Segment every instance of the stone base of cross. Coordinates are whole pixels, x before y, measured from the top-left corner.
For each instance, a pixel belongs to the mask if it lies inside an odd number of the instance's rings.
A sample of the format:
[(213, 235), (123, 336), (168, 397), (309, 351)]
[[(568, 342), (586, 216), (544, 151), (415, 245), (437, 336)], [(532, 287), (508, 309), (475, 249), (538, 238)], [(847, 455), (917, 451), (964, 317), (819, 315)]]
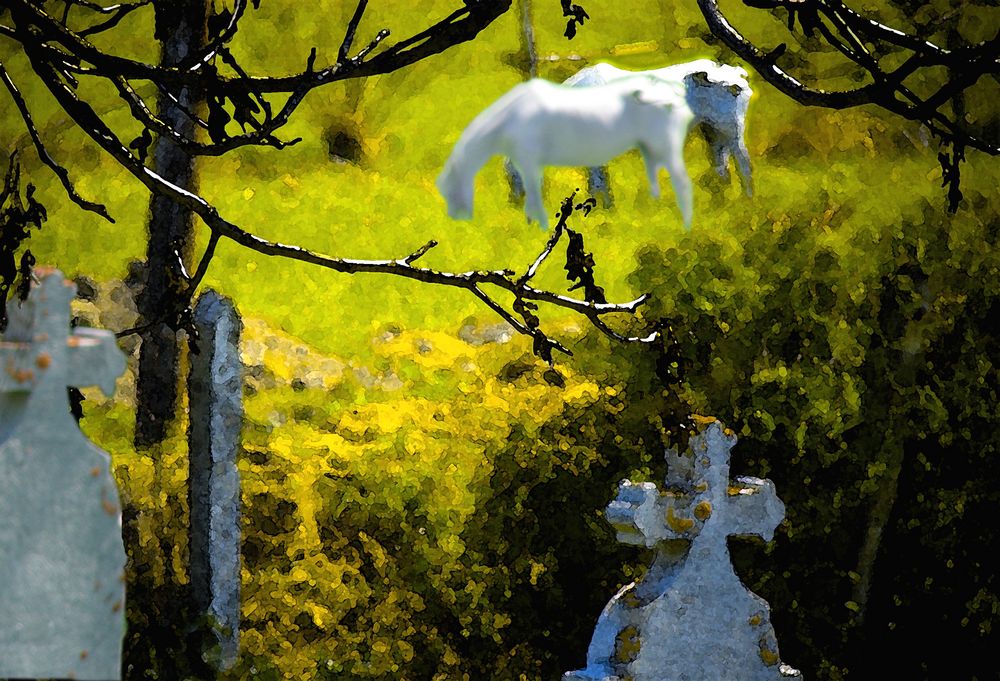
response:
[(701, 433), (691, 437), (688, 452), (667, 451), (667, 482), (662, 490), (652, 483), (620, 482), (618, 497), (606, 508), (606, 516), (617, 532), (618, 541), (657, 549), (655, 560), (641, 580), (624, 586), (610, 601), (599, 617), (588, 652), (586, 669), (564, 673), (562, 681), (776, 681), (802, 678), (800, 672), (781, 662), (767, 603), (742, 584), (732, 568), (726, 537), (733, 535), (758, 535), (769, 541), (785, 513), (771, 481), (749, 477), (729, 478), (729, 457), (737, 439), (713, 419)]
[(0, 341), (0, 678), (54, 678), (107, 681), (120, 678), (120, 662), (125, 623), (125, 552), (121, 534), (121, 515), (118, 491), (110, 470), (110, 456), (85, 439), (70, 411), (67, 387), (100, 386), (107, 395), (114, 391), (116, 379), (125, 369), (125, 359), (111, 332), (77, 328), (70, 334), (70, 305), (75, 289), (58, 271), (37, 269), (41, 281), (23, 305), (11, 303), (9, 328)]

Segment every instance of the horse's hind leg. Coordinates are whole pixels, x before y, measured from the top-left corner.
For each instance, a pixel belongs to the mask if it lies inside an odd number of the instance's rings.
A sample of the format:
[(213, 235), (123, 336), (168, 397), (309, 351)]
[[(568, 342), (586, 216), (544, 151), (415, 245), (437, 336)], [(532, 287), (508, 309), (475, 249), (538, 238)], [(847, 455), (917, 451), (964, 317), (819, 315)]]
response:
[(524, 185), (522, 179), (514, 165), (508, 157), (504, 162), (504, 167), (510, 188), (511, 201), (515, 201), (524, 197), (525, 193)]
[(658, 178), (659, 163), (647, 149), (644, 145), (640, 145), (639, 149), (644, 162), (650, 187), (650, 192), (653, 197), (658, 199), (660, 195), (659, 179)]
[(610, 185), (610, 180), (607, 166), (587, 168), (588, 180), (588, 188), (589, 194), (595, 198), (599, 196), (603, 207), (608, 208), (612, 207), (613, 201)]
[(710, 153), (713, 165), (719, 177), (725, 180), (729, 180), (729, 166), (730, 152), (729, 148), (731, 143), (724, 134), (713, 125), (707, 122), (702, 122), (700, 128), (710, 149)]
[(683, 155), (685, 130), (684, 126), (676, 126), (668, 131), (667, 143), (663, 149), (664, 155), (662, 162), (669, 174), (674, 193), (681, 212), (685, 229), (690, 229), (693, 215), (693, 192), (692, 183), (687, 171)]

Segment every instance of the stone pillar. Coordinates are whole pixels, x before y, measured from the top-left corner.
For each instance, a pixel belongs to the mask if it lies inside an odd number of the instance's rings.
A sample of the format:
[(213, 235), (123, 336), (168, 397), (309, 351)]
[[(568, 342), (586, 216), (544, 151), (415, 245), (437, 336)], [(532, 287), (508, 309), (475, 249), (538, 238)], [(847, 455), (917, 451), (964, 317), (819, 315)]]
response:
[(242, 422), (242, 366), (239, 354), (241, 322), (232, 302), (213, 291), (208, 291), (200, 296), (194, 311), (194, 322), (198, 332), (197, 353), (191, 352), (189, 387), (189, 447), (190, 569), (192, 596), (196, 611), (208, 615), (220, 647), (220, 655), (214, 666), (221, 671), (235, 664), (239, 651), (241, 522), (240, 517), (240, 483), (236, 462)]
[(111, 332), (78, 328), (70, 335), (70, 305), (75, 287), (56, 270), (36, 269), (40, 281), (23, 306), (10, 305), (10, 325), (0, 344), (0, 678), (65, 678), (106, 681), (121, 678), (121, 654), (125, 623), (125, 551), (121, 533), (121, 515), (118, 491), (110, 469), (110, 456), (85, 439), (71, 414), (67, 388), (97, 385), (108, 395), (114, 392), (116, 378), (125, 370), (125, 358)]
[(618, 497), (607, 506), (606, 516), (622, 542), (656, 549), (655, 560), (642, 580), (622, 587), (601, 613), (587, 655), (587, 668), (564, 674), (563, 681), (776, 681), (802, 678), (798, 671), (781, 662), (767, 603), (744, 587), (732, 568), (726, 537), (756, 535), (770, 541), (785, 512), (771, 481), (748, 477), (729, 478), (729, 453), (737, 438), (713, 419), (704, 431), (691, 438), (688, 453), (666, 452), (668, 473), (663, 491), (651, 483), (621, 482)]

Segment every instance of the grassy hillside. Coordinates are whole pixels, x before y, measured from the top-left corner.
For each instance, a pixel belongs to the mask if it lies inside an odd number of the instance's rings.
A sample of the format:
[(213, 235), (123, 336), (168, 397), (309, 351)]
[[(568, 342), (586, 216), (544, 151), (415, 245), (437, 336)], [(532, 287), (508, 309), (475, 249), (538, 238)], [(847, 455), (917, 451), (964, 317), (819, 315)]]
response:
[[(200, 189), (229, 219), (264, 237), (348, 258), (403, 256), (433, 237), (441, 243), (423, 260), (428, 266), (460, 270), (472, 267), (525, 267), (544, 244), (544, 235), (526, 222), (520, 207), (510, 202), (499, 159), (488, 164), (477, 180), (475, 220), (467, 223), (449, 220), (433, 182), (462, 129), (479, 111), (524, 77), (521, 38), (519, 13), (513, 10), (485, 31), (479, 39), (391, 75), (333, 85), (311, 95), (284, 135), (305, 140), (287, 150), (247, 150), (219, 159), (201, 160)], [(455, 331), (469, 314), (488, 319), (489, 313), (469, 295), (382, 276), (347, 276), (257, 255), (223, 242), (206, 282), (232, 296), (247, 315), (263, 318), (333, 354), (366, 356), (373, 331), (386, 324)], [(70, 274), (87, 273), (102, 279), (122, 276), (127, 262), (144, 254), (143, 236), (148, 200), (144, 190), (50, 110), (48, 98), (25, 85), (44, 133), (58, 140), (57, 154), (68, 162), (82, 194), (105, 200), (119, 223), (111, 225), (70, 205), (49, 172), (25, 157), (51, 218), (32, 243), (40, 261), (54, 263)], [(800, 109), (756, 79), (749, 134), (760, 191), (748, 214), (766, 216), (771, 172), (807, 173), (840, 165), (871, 176), (874, 191), (892, 189), (891, 162), (880, 158), (885, 126), (865, 112), (833, 113)], [(617, 12), (611, 2), (587, 5), (593, 19), (572, 43), (561, 36), (563, 21), (542, 2), (534, 10), (541, 75), (562, 79), (591, 60), (608, 59), (627, 67), (638, 68), (706, 56), (721, 58), (716, 48), (709, 47), (695, 8), (654, 9), (651, 15)], [(650, 199), (638, 155), (632, 152), (611, 165), (617, 206), (579, 222), (597, 259), (599, 279), (614, 300), (640, 294), (626, 283), (638, 247), (650, 242), (668, 244), (683, 234), (665, 174), (663, 200)], [(249, 22), (239, 51), (251, 66), (278, 73), (302, 67), (300, 56), (272, 37), (270, 25), (294, 27), (296, 45), (319, 45), (321, 62), (345, 10), (338, 3), (313, 23), (265, 2), (257, 22)], [(723, 187), (710, 170), (703, 143), (694, 138), (687, 148), (688, 165), (697, 185), (695, 230), (726, 230), (730, 203), (748, 206), (736, 183)], [(413, 10), (371, 8), (359, 35), (388, 25), (396, 35), (446, 11), (448, 2), (435, 2)], [(554, 212), (561, 198), (586, 182), (581, 170), (550, 168), (544, 185), (547, 204)], [(360, 137), (362, 157), (358, 166), (332, 160), (323, 136), (329, 131), (346, 130)], [(557, 267), (540, 281), (554, 288), (562, 287), (562, 272)], [(4, 135), (17, 134), (12, 111), (4, 111)], [(935, 172), (927, 151), (907, 147), (927, 159), (926, 172)], [(543, 318), (559, 320), (565, 313), (555, 309)]]

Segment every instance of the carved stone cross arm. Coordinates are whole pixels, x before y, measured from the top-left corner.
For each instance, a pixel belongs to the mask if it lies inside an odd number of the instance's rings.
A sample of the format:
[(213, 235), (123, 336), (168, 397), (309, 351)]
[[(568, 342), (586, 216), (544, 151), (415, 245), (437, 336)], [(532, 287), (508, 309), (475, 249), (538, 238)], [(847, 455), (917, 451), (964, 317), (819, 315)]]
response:
[[(0, 393), (34, 392), (37, 387), (55, 391), (60, 401), (64, 399), (66, 386), (80, 387), (97, 386), (107, 395), (114, 392), (116, 378), (125, 370), (125, 359), (110, 331), (86, 328), (75, 329), (67, 336), (70, 325), (70, 302), (74, 295), (74, 286), (57, 272), (40, 268), (41, 285), (32, 292), (32, 300), (25, 305), (12, 305), (10, 328), (0, 345)], [(49, 395), (45, 394), (38, 399), (47, 401)], [(49, 370), (58, 366), (58, 372)]]

